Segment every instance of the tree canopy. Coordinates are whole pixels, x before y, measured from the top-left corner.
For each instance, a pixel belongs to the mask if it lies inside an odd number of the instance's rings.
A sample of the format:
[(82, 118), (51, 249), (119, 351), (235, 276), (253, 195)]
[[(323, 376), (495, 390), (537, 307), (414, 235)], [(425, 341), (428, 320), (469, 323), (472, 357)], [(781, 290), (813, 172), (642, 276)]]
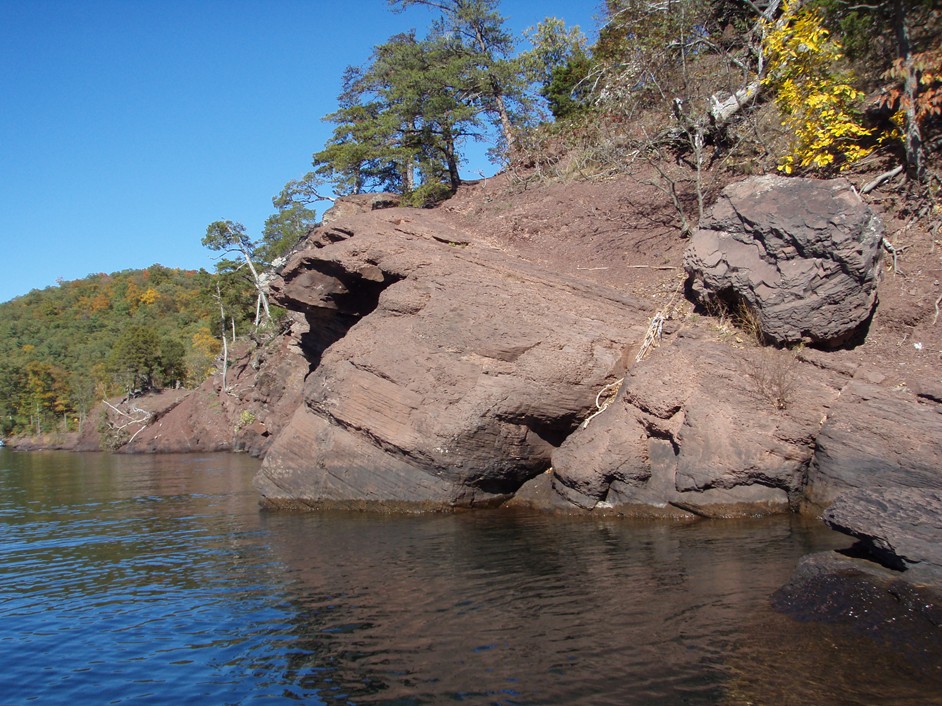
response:
[(220, 346), (214, 336), (215, 308), (206, 286), (207, 273), (173, 269), (155, 265), (145, 269), (93, 275), (33, 292), (0, 305), (0, 406), (0, 435), (68, 428), (73, 429), (99, 399), (149, 387), (200, 383), (211, 369)]
[[(459, 185), (463, 146), (470, 140), (494, 139), (495, 152), (510, 158), (520, 130), (538, 121), (537, 98), (542, 94), (559, 113), (568, 109), (561, 85), (576, 81), (586, 62), (584, 37), (576, 29), (570, 30), (558, 19), (539, 27), (533, 51), (516, 53), (517, 44), (498, 9), (498, 0), (390, 0), (390, 6), (398, 12), (417, 5), (438, 13), (428, 37), (420, 38), (414, 31), (397, 35), (376, 47), (364, 66), (346, 68), (337, 110), (324, 118), (336, 126), (325, 147), (313, 155), (314, 176), (332, 184), (336, 194), (383, 190), (403, 193), (407, 204), (426, 205), (454, 192)], [(570, 75), (553, 72), (568, 66)]]

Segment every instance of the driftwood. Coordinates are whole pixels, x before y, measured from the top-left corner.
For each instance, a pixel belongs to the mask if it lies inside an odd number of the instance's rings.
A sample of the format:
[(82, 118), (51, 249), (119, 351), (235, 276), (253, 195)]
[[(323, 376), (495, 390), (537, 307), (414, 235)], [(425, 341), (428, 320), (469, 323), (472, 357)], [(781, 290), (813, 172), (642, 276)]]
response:
[(125, 444), (130, 444), (143, 429), (146, 428), (148, 422), (152, 419), (153, 413), (136, 407), (130, 407), (127, 413), (106, 400), (102, 400), (104, 404), (113, 411), (128, 420), (123, 424), (119, 425), (109, 422), (109, 426), (116, 431), (120, 431), (137, 424), (141, 425), (139, 429), (131, 436)]
[(586, 428), (593, 419), (607, 409), (615, 399), (622, 383), (624, 382), (624, 377), (603, 387), (596, 396), (595, 405), (596, 403), (596, 411), (587, 418), (582, 424), (582, 428)]

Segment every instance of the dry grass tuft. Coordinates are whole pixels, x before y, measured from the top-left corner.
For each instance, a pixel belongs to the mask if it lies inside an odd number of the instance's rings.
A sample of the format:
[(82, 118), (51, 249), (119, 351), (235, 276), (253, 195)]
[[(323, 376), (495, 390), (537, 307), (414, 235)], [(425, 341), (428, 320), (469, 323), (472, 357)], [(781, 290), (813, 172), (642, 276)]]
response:
[(759, 398), (770, 403), (777, 410), (786, 410), (793, 401), (798, 385), (797, 373), (798, 365), (797, 350), (781, 350), (769, 347), (761, 347), (742, 358), (742, 372), (751, 381), (754, 391)]

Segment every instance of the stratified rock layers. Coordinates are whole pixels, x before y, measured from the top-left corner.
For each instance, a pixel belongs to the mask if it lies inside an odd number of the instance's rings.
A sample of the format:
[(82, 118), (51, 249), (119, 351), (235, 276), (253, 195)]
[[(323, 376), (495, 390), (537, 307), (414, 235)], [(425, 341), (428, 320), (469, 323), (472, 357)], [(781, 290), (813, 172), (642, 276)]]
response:
[[(856, 367), (830, 366), (825, 353), (779, 351), (717, 342), (694, 325), (638, 363), (626, 365), (644, 334), (652, 311), (615, 291), (544, 271), (471, 239), (442, 214), (394, 208), (350, 214), (317, 230), (271, 285), (274, 300), (306, 317), (310, 330), (299, 339), (311, 370), (304, 384), (302, 404), (268, 451), (256, 484), (267, 502), (276, 505), (437, 509), (503, 502), (531, 480), (517, 502), (565, 510), (598, 509), (643, 516), (731, 516), (827, 506), (842, 490), (868, 485), (931, 485), (942, 454), (934, 399), (872, 386)], [(702, 233), (734, 242), (758, 258), (745, 273), (746, 262), (722, 265), (731, 277), (751, 277), (748, 291), (769, 294), (772, 280), (792, 288), (765, 299), (764, 324), (806, 315), (818, 325), (812, 337), (832, 342), (858, 327), (875, 303), (875, 263), (882, 227), (842, 180), (819, 183), (763, 177), (728, 187), (687, 256), (688, 264), (704, 255)], [(624, 375), (613, 404), (583, 427), (601, 388)], [(702, 285), (716, 274), (718, 266), (694, 276)], [(841, 281), (839, 297), (824, 283), (831, 276)], [(812, 273), (812, 279), (784, 278), (785, 271)], [(859, 303), (852, 316), (842, 306), (845, 298)]]
[(363, 507), (375, 504), (423, 509), (478, 505), (503, 500), (548, 466), (551, 453), (587, 414), (599, 389), (620, 374), (619, 361), (627, 344), (642, 338), (647, 316), (641, 306), (615, 292), (549, 274), (471, 242), (465, 236), (424, 214), (421, 227), (411, 222), (408, 210), (393, 209), (349, 218), (316, 234), (313, 246), (293, 257), (271, 289), (278, 303), (307, 313), (312, 328), (305, 345), (317, 366), (305, 382), (304, 403), (267, 454), (256, 484), (267, 502), (276, 505)]
[[(788, 352), (752, 350), (733, 351), (724, 344), (682, 336), (630, 370), (619, 393), (611, 406), (572, 436), (554, 453), (554, 488), (571, 503), (590, 509), (601, 503), (623, 514), (644, 515), (689, 513), (708, 516), (726, 516), (787, 510), (800, 492), (813, 451), (822, 411), (837, 398), (840, 383), (836, 376), (810, 366), (800, 366)], [(790, 400), (782, 410), (768, 400), (754, 370), (787, 367)]]
[(805, 500), (818, 508), (826, 507), (845, 491), (894, 487), (942, 489), (942, 405), (930, 397), (917, 395), (907, 390), (895, 390), (854, 379), (843, 391), (839, 403), (831, 412), (816, 439), (814, 462), (810, 470)]

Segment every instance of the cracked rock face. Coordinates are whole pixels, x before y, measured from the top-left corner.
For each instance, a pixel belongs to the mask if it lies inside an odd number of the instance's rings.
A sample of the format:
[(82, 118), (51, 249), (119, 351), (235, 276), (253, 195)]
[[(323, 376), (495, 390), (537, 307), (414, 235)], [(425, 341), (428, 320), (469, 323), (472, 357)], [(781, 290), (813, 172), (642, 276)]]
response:
[(648, 317), (642, 306), (612, 290), (565, 279), (479, 245), (427, 213), (415, 224), (410, 210), (392, 209), (354, 216), (321, 229), (308, 248), (292, 257), (271, 289), (281, 305), (305, 313), (312, 329), (303, 342), (313, 369), (304, 386), (304, 403), (267, 454), (256, 483), (266, 501), (274, 505), (435, 509), (440, 507), (477, 505), (502, 500), (547, 467), (552, 452), (592, 408), (597, 390), (615, 378), (625, 344), (642, 338)]
[(815, 454), (804, 493), (806, 502), (815, 507), (825, 508), (843, 493), (860, 489), (912, 488), (942, 490), (942, 405), (929, 394), (915, 394), (903, 389), (890, 389), (855, 379), (845, 387), (838, 402), (829, 412), (821, 430), (815, 440)]
[(690, 293), (706, 306), (745, 304), (754, 312), (765, 338), (780, 344), (806, 342), (827, 346), (838, 345), (855, 336), (869, 320), (877, 303), (877, 275), (884, 229), (881, 222), (843, 178), (825, 181), (766, 175), (745, 180), (726, 187), (693, 236), (684, 258)]
[(786, 410), (772, 404), (752, 373), (755, 368), (789, 365), (789, 352), (758, 349), (734, 351), (724, 344), (682, 336), (647, 359), (632, 366), (617, 397), (607, 409), (567, 439), (553, 455), (553, 490), (568, 502), (584, 508), (608, 508), (620, 514), (642, 516), (739, 516), (786, 511), (800, 493), (806, 468), (811, 460), (822, 409), (838, 397), (840, 383), (834, 375), (805, 364), (792, 370), (796, 382)]

